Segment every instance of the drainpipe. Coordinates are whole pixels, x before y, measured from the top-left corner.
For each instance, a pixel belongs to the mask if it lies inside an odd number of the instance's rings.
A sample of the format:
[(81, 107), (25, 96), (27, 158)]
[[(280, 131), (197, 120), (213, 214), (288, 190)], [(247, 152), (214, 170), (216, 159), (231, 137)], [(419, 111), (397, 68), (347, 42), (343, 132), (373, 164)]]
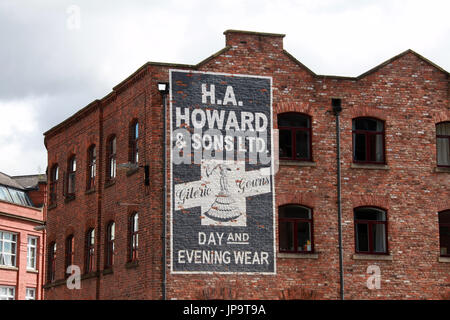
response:
[(339, 115), (342, 110), (341, 103), (341, 99), (337, 98), (332, 100), (332, 108), (335, 115), (336, 123), (336, 143), (337, 165), (337, 196), (338, 218), (338, 223), (339, 261), (340, 287), (340, 299), (344, 301), (344, 284), (343, 261), (343, 255), (342, 232), (342, 218), (341, 195), (341, 176), (340, 153), (340, 128)]
[(167, 193), (167, 143), (166, 120), (167, 99), (167, 95), (169, 88), (169, 84), (161, 82), (158, 85), (158, 89), (162, 96), (163, 112), (163, 141), (164, 151), (163, 160), (164, 172), (163, 193), (162, 216), (162, 300), (166, 300), (166, 236), (166, 215)]

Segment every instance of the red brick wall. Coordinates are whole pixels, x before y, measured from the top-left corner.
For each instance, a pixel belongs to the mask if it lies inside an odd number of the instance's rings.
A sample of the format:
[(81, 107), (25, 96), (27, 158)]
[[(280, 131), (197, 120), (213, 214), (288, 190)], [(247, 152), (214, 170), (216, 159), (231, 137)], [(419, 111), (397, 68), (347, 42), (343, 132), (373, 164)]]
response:
[[(276, 176), (276, 204), (299, 203), (313, 208), (315, 256), (277, 258), (277, 275), (167, 275), (167, 297), (181, 299), (212, 298), (222, 294), (220, 288), (225, 288), (229, 298), (268, 299), (299, 297), (306, 291), (321, 299), (337, 299), (339, 295), (338, 241), (337, 236), (336, 155), (335, 118), (331, 111), (331, 98), (341, 97), (343, 110), (340, 117), (341, 137), (342, 195), (345, 288), (347, 299), (372, 299), (439, 298), (450, 287), (450, 263), (438, 262), (439, 246), (437, 212), (450, 208), (450, 181), (448, 172), (436, 173), (435, 123), (450, 119), (448, 76), (411, 51), (399, 56), (362, 77), (348, 78), (317, 76), (283, 50), (282, 36), (229, 32), (225, 35), (227, 48), (219, 54), (192, 68), (196, 70), (268, 76), (273, 77), (274, 125), (278, 113), (290, 111), (307, 113), (312, 119), (312, 149), (313, 165), (303, 166), (282, 164)], [(58, 184), (58, 205), (48, 212), (48, 243), (55, 240), (58, 244), (57, 265), (57, 280), (64, 277), (64, 238), (73, 233), (75, 237), (75, 263), (84, 266), (84, 235), (90, 227), (96, 227), (99, 258), (98, 271), (99, 276), (83, 280), (81, 290), (69, 290), (58, 281), (47, 289), (47, 299), (117, 299), (161, 299), (161, 220), (163, 177), (162, 99), (157, 89), (157, 81), (168, 81), (168, 68), (188, 69), (189, 66), (147, 64), (105, 98), (89, 107), (72, 121), (65, 122), (45, 135), (50, 169), (54, 163), (60, 164), (60, 172), (66, 171), (68, 158), (72, 153), (77, 155), (77, 186), (76, 199), (66, 204), (62, 196), (62, 181)], [(361, 205), (378, 206), (388, 211), (388, 248), (393, 260), (355, 260), (353, 209)], [(386, 167), (382, 169), (352, 168), (352, 117), (371, 116), (386, 121)], [(128, 162), (128, 125), (135, 118), (139, 119), (140, 141), (140, 165), (150, 164), (150, 186), (144, 186), (143, 169), (136, 171), (118, 170), (115, 183), (104, 187), (105, 141), (112, 133), (117, 135), (117, 164)], [(127, 245), (128, 217), (134, 210), (140, 213), (140, 243), (138, 265), (127, 265)], [(116, 255), (112, 273), (103, 274), (105, 229), (111, 219), (116, 223)], [(87, 149), (92, 142), (98, 146), (97, 187), (94, 193), (85, 194)], [(378, 265), (381, 271), (381, 289), (369, 290), (366, 285), (368, 265)]]
[(43, 206), (44, 202), (45, 204), (46, 190), (47, 186), (46, 183), (39, 183), (38, 185), (38, 189), (36, 190), (27, 191), (27, 193), (31, 200), (34, 206), (39, 207)]

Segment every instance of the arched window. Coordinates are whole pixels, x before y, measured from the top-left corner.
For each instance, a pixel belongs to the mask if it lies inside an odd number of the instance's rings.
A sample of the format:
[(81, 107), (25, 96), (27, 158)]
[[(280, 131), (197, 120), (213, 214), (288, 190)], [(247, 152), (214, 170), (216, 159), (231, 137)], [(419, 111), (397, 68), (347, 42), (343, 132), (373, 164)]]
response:
[(67, 270), (68, 267), (74, 264), (74, 237), (73, 235), (69, 235), (66, 239), (65, 256), (65, 276), (68, 277)]
[(381, 164), (385, 163), (385, 156), (384, 151), (385, 147), (385, 135), (384, 122), (373, 118), (357, 118), (352, 120), (353, 146), (353, 161), (359, 163), (368, 163)]
[(55, 242), (51, 242), (48, 247), (48, 251), (47, 274), (47, 280), (48, 282), (52, 282), (56, 280), (56, 244)]
[(91, 227), (86, 234), (86, 253), (85, 268), (85, 272), (88, 273), (93, 271), (94, 269), (95, 249), (95, 229)]
[(87, 184), (86, 189), (89, 190), (93, 189), (95, 187), (96, 169), (96, 147), (95, 145), (91, 145), (88, 150), (88, 159), (87, 164), (88, 162), (87, 175)]
[(138, 213), (136, 212), (130, 216), (130, 224), (129, 245), (129, 251), (130, 249), (129, 260), (133, 261), (137, 260), (138, 248)]
[(355, 249), (357, 253), (376, 254), (384, 254), (388, 253), (387, 248), (387, 225), (386, 212), (382, 209), (371, 207), (360, 207), (354, 209), (355, 239)]
[(114, 247), (115, 237), (115, 224), (113, 221), (108, 224), (107, 228), (106, 237), (106, 244), (105, 267), (107, 268), (111, 268), (114, 262), (114, 253), (115, 245)]
[(68, 162), (67, 187), (67, 196), (72, 198), (75, 194), (76, 180), (76, 158), (74, 154), (69, 160)]
[(49, 200), (49, 205), (55, 205), (57, 202), (57, 188), (59, 176), (59, 168), (57, 164), (55, 164), (51, 167), (50, 174), (50, 181)]
[(436, 125), (436, 136), (437, 158), (437, 166), (450, 167), (450, 122), (443, 122)]
[(107, 180), (111, 180), (115, 179), (116, 175), (116, 136), (112, 136), (108, 139), (107, 144), (107, 157), (108, 161), (107, 170)]
[(304, 206), (292, 204), (292, 205), (279, 206), (279, 252), (304, 253), (310, 253), (314, 251), (313, 242), (313, 230), (312, 209)]
[(440, 252), (441, 256), (445, 256), (450, 257), (450, 210), (446, 210), (439, 213), (439, 230), (440, 248)]
[(139, 125), (137, 120), (133, 120), (131, 123), (130, 127), (129, 142), (129, 162), (138, 164), (139, 160), (139, 149), (138, 145), (139, 135)]
[(298, 113), (286, 113), (278, 115), (279, 145), (279, 158), (284, 159), (295, 160), (312, 161), (311, 142), (311, 120), (310, 116)]

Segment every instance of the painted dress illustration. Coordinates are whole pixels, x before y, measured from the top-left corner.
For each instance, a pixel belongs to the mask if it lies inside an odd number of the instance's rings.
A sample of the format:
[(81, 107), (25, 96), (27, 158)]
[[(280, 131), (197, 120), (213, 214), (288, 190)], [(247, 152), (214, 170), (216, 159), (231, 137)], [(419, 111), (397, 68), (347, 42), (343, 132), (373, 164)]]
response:
[(224, 222), (236, 219), (241, 215), (241, 213), (236, 205), (235, 201), (231, 195), (229, 190), (228, 179), (228, 172), (232, 170), (227, 166), (223, 164), (218, 164), (211, 170), (210, 175), (214, 170), (219, 169), (220, 171), (220, 190), (216, 197), (214, 202), (209, 209), (205, 214), (207, 216), (211, 219)]

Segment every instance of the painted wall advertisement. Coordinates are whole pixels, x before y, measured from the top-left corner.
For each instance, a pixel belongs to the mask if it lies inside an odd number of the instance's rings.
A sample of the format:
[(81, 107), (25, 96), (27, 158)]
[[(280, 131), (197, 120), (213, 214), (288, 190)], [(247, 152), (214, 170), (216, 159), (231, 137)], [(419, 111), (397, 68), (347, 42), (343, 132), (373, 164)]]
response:
[(272, 109), (272, 79), (268, 77), (218, 73), (170, 70), (171, 156), (171, 273), (257, 273), (274, 274), (276, 270), (275, 260), (274, 199)]

